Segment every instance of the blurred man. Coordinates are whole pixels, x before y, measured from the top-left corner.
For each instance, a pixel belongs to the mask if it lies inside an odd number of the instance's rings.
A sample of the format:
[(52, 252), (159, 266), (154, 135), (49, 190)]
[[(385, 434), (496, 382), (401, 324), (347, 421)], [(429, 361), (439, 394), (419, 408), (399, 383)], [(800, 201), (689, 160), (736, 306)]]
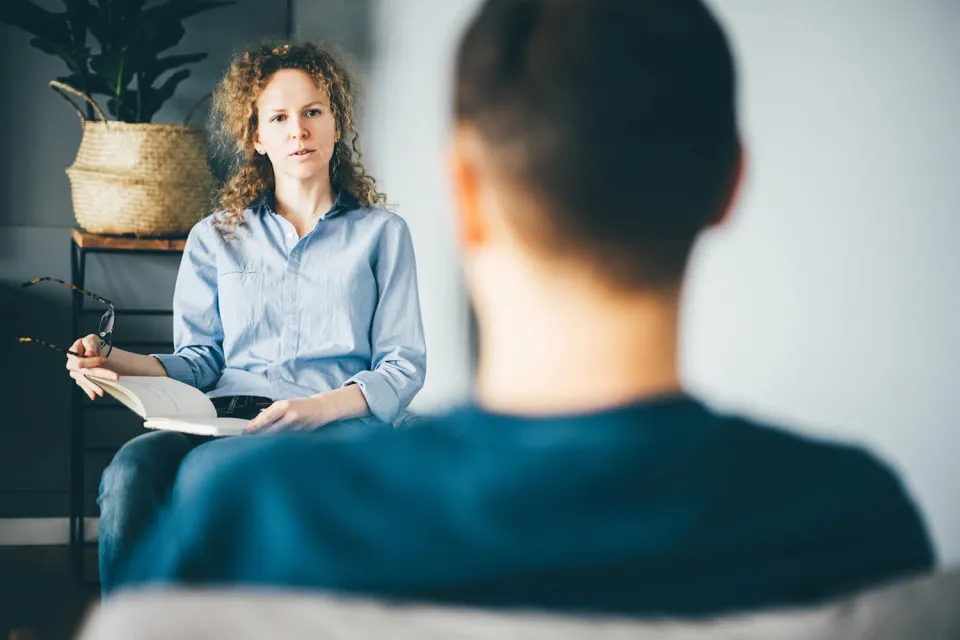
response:
[(200, 485), (175, 494), (172, 507), (127, 573), (127, 585), (160, 582), (265, 584), (471, 604), (646, 614), (704, 614), (776, 605), (808, 603), (931, 567), (932, 551), (917, 510), (890, 469), (862, 449), (805, 438), (738, 417), (719, 415), (685, 392), (677, 374), (678, 301), (687, 258), (698, 232), (726, 218), (742, 174), (731, 53), (719, 27), (702, 3), (694, 0), (490, 0), (471, 23), (457, 53), (451, 171), (458, 203), (461, 250), (481, 332), (476, 404), (400, 432), (337, 433), (236, 439)]

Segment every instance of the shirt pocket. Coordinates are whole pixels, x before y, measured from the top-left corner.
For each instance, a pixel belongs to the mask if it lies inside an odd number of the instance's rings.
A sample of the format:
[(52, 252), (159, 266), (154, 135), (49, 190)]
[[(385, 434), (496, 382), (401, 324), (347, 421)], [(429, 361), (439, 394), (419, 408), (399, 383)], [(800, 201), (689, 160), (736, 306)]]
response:
[(258, 315), (263, 307), (263, 269), (258, 265), (235, 266), (219, 273), (218, 282), (219, 310), (223, 327), (225, 344), (236, 344), (242, 334), (256, 324)]

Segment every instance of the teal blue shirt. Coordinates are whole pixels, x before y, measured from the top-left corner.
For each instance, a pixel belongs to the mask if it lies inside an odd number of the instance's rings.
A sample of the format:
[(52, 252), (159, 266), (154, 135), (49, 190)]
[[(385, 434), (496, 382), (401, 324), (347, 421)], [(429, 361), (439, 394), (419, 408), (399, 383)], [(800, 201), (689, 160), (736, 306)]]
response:
[(802, 437), (739, 418), (716, 414), (689, 397), (674, 397), (582, 415), (548, 418), (524, 418), (468, 409), (426, 420), (406, 430), (332, 429), (309, 435), (233, 439), (204, 454), (203, 446), (185, 460), (182, 473), (198, 464), (195, 481), (175, 489), (171, 508), (137, 554), (121, 586), (149, 583), (238, 584), (287, 587), (488, 606), (511, 606), (648, 615), (709, 614), (762, 607), (808, 604), (931, 568), (934, 556), (920, 515), (893, 471), (861, 448)]
[(303, 397), (353, 384), (360, 386), (375, 420), (392, 424), (421, 388), (426, 374), (426, 353), (419, 302), (413, 245), (407, 225), (399, 216), (379, 208), (361, 207), (343, 192), (310, 232), (300, 238), (291, 223), (276, 213), (270, 193), (248, 209), (234, 239), (225, 238), (215, 226), (216, 215), (202, 220), (189, 234), (178, 275), (174, 299), (174, 354), (156, 354), (169, 376), (205, 391), (209, 397), (236, 395), (264, 396), (275, 400)]

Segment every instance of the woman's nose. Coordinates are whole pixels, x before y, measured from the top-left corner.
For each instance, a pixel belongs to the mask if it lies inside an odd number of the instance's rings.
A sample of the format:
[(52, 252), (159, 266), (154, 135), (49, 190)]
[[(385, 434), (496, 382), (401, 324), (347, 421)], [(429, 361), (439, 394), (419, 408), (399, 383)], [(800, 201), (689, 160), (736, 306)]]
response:
[(292, 139), (300, 139), (308, 137), (310, 132), (297, 121), (291, 129), (291, 135)]

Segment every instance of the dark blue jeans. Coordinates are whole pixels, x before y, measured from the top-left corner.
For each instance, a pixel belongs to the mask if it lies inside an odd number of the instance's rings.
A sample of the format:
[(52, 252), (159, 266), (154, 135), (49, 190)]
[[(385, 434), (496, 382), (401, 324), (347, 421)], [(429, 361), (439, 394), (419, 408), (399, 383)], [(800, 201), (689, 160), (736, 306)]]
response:
[(157, 431), (139, 436), (126, 443), (117, 453), (102, 475), (98, 500), (100, 510), (98, 552), (102, 595), (106, 597), (115, 585), (117, 567), (126, 560), (136, 544), (151, 526), (169, 497), (182, 461), (189, 452), (211, 439), (177, 432)]

